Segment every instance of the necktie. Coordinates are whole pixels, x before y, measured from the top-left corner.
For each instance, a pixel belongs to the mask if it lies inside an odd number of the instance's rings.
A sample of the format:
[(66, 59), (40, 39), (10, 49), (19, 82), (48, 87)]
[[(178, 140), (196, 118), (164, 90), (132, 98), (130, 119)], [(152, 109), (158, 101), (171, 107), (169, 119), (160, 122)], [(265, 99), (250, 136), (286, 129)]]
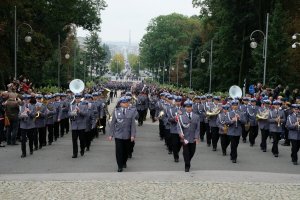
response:
[(125, 108), (123, 108), (123, 115), (125, 115)]
[(191, 114), (189, 112), (188, 115), (189, 119), (191, 119)]

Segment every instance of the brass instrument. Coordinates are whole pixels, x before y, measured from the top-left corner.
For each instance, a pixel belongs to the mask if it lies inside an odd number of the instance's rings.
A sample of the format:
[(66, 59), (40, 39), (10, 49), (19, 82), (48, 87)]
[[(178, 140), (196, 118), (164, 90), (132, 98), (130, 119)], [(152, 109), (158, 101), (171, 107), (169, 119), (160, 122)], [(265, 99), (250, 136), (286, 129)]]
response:
[(224, 134), (227, 134), (228, 132), (228, 125), (224, 124), (223, 128)]
[(206, 111), (206, 116), (208, 116), (209, 117), (218, 115), (220, 112), (220, 108), (217, 106), (211, 110)]
[(164, 110), (161, 110), (159, 113), (158, 117), (159, 119), (163, 118), (163, 117), (165, 114)]
[(258, 112), (256, 116), (257, 119), (260, 120), (267, 120), (269, 117), (269, 110), (267, 109), (262, 112)]
[[(79, 79), (76, 79), (72, 80), (69, 84), (69, 88), (74, 94), (79, 93), (80, 93), (84, 90), (85, 86), (84, 82), (81, 80)], [(74, 100), (75, 102), (75, 96), (70, 103), (70, 105), (73, 104)]]
[(38, 102), (36, 104), (36, 113), (35, 118), (39, 118), (40, 116), (40, 112), (42, 107), (42, 103)]
[(281, 126), (280, 119), (280, 114), (277, 118), (277, 126), (280, 127)]

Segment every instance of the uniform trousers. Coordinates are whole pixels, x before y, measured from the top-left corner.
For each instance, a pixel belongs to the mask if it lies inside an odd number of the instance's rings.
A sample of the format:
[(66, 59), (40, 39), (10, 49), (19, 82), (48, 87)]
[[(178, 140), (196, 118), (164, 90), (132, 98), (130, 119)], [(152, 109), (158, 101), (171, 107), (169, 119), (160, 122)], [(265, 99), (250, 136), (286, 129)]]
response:
[(212, 135), (211, 130), (209, 124), (210, 123), (205, 123), (206, 134), (207, 144), (210, 145), (211, 145)]
[(285, 126), (284, 129), (284, 136), (285, 140), (284, 144), (289, 145), (290, 145), (290, 141), (288, 137), (289, 133), (289, 131)]
[(238, 155), (237, 153), (237, 149), (239, 144), (240, 136), (230, 136), (231, 147), (231, 151), (230, 155), (232, 160), (236, 160)]
[(39, 141), (39, 145), (40, 147), (45, 146), (46, 146), (46, 127), (39, 127), (41, 128), (37, 128), (38, 135)]
[(84, 152), (84, 149), (86, 145), (85, 132), (84, 128), (83, 130), (72, 130), (72, 137), (73, 151), (73, 155), (77, 156), (78, 152), (78, 139), (79, 137), (80, 145), (81, 152)]
[(59, 127), (60, 123), (58, 122), (54, 122), (54, 140), (56, 141), (59, 136)]
[(85, 132), (86, 138), (86, 147), (89, 148), (90, 148), (91, 142), (93, 138), (94, 133), (94, 129), (92, 129), (90, 130)]
[(65, 133), (68, 133), (69, 129), (68, 131), (69, 127), (68, 128), (69, 124), (69, 118), (63, 118), (65, 119), (61, 119), (60, 124), (60, 136), (63, 137)]
[(131, 142), (130, 139), (121, 139), (115, 138), (116, 153), (116, 157), (117, 163), (119, 169), (122, 169), (123, 167), (127, 162), (128, 158), (128, 154), (130, 143)]
[(296, 162), (298, 161), (298, 157), (297, 154), (300, 148), (300, 140), (290, 140), (292, 145), (291, 150), (291, 154), (292, 162)]
[(278, 147), (278, 143), (281, 137), (280, 138), (281, 132), (272, 132), (270, 133), (273, 137), (273, 141), (272, 152), (274, 154), (278, 154), (279, 152)]
[(53, 142), (54, 132), (54, 125), (52, 124), (47, 124), (48, 134), (48, 143), (52, 144), (51, 143)]
[(181, 148), (182, 144), (180, 140), (179, 134), (177, 133), (171, 133), (172, 147), (174, 159), (179, 159), (179, 152)]
[(103, 117), (103, 118), (100, 119), (100, 123), (102, 127), (103, 126), (100, 130), (104, 133), (102, 134), (106, 134), (106, 120), (107, 118), (105, 114)]
[(219, 140), (219, 128), (217, 127), (211, 127), (212, 140), (212, 144), (213, 148), (217, 148), (217, 144)]
[(255, 144), (255, 140), (258, 135), (258, 126), (250, 126), (249, 133), (249, 141), (251, 145), (254, 145)]
[(267, 139), (269, 135), (269, 130), (265, 129), (261, 129), (261, 142), (260, 146), (262, 150), (266, 150), (267, 148)]
[(128, 155), (131, 159), (132, 155), (133, 151), (134, 151), (135, 141), (130, 141), (128, 151)]
[(29, 141), (29, 146), (30, 152), (33, 152), (33, 135), (34, 129), (20, 129), (22, 140), (21, 148), (23, 156), (24, 155), (26, 155), (26, 147), (27, 137)]
[(248, 131), (246, 131), (245, 126), (245, 124), (241, 124), (242, 130), (242, 137), (245, 142), (246, 140), (246, 139), (248, 135)]
[(172, 141), (171, 136), (170, 129), (164, 129), (165, 137), (165, 142), (167, 146), (169, 152), (172, 152)]
[(183, 155), (185, 164), (185, 168), (190, 168), (191, 164), (191, 160), (193, 157), (195, 153), (196, 147), (196, 142), (192, 143), (184, 144), (183, 147)]
[(152, 121), (155, 121), (155, 116), (156, 110), (155, 109), (151, 109), (150, 112), (150, 114)]
[(38, 149), (39, 143), (38, 131), (37, 128), (34, 128), (33, 131), (33, 138), (34, 148), (37, 149)]
[(204, 122), (200, 122), (200, 138), (202, 142), (204, 140), (204, 136), (206, 131), (206, 127)]
[(147, 110), (138, 110), (138, 115), (139, 113), (138, 119), (138, 123), (141, 125), (143, 125), (144, 118), (146, 111)]
[(164, 124), (163, 120), (159, 119), (159, 135), (161, 139), (162, 140), (163, 140), (165, 136), (164, 133)]
[(226, 134), (220, 134), (220, 138), (221, 142), (222, 153), (226, 153), (227, 149), (228, 145), (229, 147), (230, 141), (230, 137)]

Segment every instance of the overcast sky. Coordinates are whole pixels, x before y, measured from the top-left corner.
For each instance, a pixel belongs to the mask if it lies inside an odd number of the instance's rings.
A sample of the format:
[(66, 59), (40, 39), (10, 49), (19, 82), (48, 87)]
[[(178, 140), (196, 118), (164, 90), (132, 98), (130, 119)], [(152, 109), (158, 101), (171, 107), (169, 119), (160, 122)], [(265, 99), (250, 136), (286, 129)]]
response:
[[(131, 29), (131, 36), (132, 42), (138, 43), (145, 33), (146, 28), (151, 19), (160, 15), (165, 15), (170, 14), (174, 12), (183, 14), (189, 16), (191, 16), (199, 13), (199, 9), (193, 8), (192, 4), (192, 0), (106, 0), (108, 6), (102, 13), (102, 22), (100, 36), (103, 41), (129, 41), (129, 32)], [(79, 27), (77, 34), (79, 36), (87, 36), (88, 32), (83, 30)]]

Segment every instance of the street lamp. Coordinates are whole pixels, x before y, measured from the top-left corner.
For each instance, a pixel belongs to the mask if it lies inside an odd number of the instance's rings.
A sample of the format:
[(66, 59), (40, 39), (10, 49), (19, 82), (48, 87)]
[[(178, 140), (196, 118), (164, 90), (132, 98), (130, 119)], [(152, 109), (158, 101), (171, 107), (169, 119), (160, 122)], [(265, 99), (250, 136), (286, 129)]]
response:
[[(70, 50), (69, 47), (65, 46), (61, 46), (59, 49), (58, 64), (58, 86), (60, 89), (60, 74), (61, 58), (61, 50), (64, 48), (68, 49), (67, 50), (67, 52), (64, 56), (67, 61), (70, 57), (70, 53), (69, 55)], [(60, 36), (59, 38), (59, 43), (60, 41)]]
[(211, 93), (212, 77), (212, 61), (213, 45), (213, 40), (211, 40), (211, 49), (210, 51), (206, 50), (202, 51), (200, 55), (201, 55), (201, 63), (205, 63), (206, 61), (206, 60), (203, 55), (205, 53), (209, 54), (209, 78), (210, 76), (209, 83), (209, 93)]
[(266, 28), (265, 34), (263, 31), (259, 30), (254, 30), (250, 35), (250, 47), (254, 49), (257, 48), (257, 42), (255, 40), (252, 36), (253, 34), (257, 32), (260, 33), (264, 36), (263, 50), (264, 66), (263, 83), (263, 85), (265, 85), (266, 77), (266, 73), (267, 57), (267, 52), (268, 38), (268, 34), (269, 18), (269, 13), (267, 13)]
[(14, 58), (14, 77), (16, 80), (17, 76), (17, 56), (18, 46), (18, 42), (19, 30), (21, 26), (27, 26), (30, 30), (27, 34), (24, 39), (26, 43), (30, 43), (32, 40), (31, 33), (32, 35), (33, 30), (31, 26), (27, 23), (24, 23), (20, 24), (17, 28), (16, 15), (17, 13), (16, 9), (16, 5), (15, 7), (15, 41)]
[[(294, 49), (298, 47), (296, 46), (299, 45), (300, 47), (300, 43), (298, 42), (296, 42), (292, 44), (292, 48)], [(299, 33), (295, 33), (292, 37), (293, 40), (296, 40), (297, 39), (297, 35), (298, 37), (300, 34)]]

